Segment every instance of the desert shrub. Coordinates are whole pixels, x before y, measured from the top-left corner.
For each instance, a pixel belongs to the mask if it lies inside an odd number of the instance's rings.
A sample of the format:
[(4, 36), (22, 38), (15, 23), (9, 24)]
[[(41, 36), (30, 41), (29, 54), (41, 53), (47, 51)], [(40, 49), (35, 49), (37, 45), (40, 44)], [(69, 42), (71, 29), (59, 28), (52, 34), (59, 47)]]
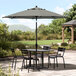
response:
[(66, 43), (61, 43), (61, 46), (68, 46), (68, 44)]

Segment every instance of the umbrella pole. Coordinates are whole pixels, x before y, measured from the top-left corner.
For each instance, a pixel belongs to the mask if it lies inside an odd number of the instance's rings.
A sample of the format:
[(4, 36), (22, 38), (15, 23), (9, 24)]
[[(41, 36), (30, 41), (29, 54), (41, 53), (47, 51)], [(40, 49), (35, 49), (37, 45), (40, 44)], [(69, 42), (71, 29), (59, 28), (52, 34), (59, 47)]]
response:
[(37, 15), (36, 17), (36, 69), (37, 67)]

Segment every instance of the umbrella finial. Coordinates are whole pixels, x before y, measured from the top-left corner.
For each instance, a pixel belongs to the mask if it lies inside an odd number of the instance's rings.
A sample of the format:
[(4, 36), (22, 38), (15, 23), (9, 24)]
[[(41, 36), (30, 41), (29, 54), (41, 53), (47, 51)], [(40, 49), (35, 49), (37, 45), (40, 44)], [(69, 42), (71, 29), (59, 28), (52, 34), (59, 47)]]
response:
[(36, 8), (38, 7), (37, 5)]

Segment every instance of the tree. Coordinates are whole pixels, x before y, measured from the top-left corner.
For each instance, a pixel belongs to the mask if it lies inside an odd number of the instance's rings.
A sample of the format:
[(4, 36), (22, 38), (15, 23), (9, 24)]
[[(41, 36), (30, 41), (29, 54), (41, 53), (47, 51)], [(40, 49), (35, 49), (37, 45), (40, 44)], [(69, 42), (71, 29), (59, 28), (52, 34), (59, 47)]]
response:
[(53, 22), (49, 24), (50, 32), (50, 33), (55, 34), (61, 34), (62, 32), (62, 25), (65, 21), (65, 19), (63, 18), (61, 19), (56, 19), (52, 21)]
[(48, 35), (49, 31), (49, 29), (48, 25), (41, 24), (38, 28), (38, 32), (39, 34)]
[(8, 26), (6, 24), (2, 23), (0, 23), (0, 48), (4, 49), (8, 49), (10, 46), (9, 37)]
[(8, 40), (8, 26), (6, 24), (0, 23), (0, 41), (4, 41)]
[(65, 11), (64, 14), (67, 18), (66, 17), (66, 22), (70, 21), (71, 20), (76, 19), (76, 4), (75, 4), (71, 7), (73, 8), (69, 8), (71, 9)]

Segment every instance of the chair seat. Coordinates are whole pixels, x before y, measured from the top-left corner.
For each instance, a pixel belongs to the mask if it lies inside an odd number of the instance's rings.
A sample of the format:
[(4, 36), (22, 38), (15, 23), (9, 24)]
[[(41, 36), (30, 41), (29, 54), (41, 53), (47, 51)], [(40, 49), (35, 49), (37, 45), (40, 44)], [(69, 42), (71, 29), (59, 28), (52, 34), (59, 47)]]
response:
[(32, 58), (29, 57), (22, 57), (27, 60), (34, 59), (31, 57)]
[(57, 57), (64, 57), (60, 54), (58, 54)]
[(56, 58), (58, 56), (54, 55), (50, 55), (49, 58)]
[[(32, 60), (36, 60), (35, 58)], [(40, 59), (37, 58), (38, 61)]]

